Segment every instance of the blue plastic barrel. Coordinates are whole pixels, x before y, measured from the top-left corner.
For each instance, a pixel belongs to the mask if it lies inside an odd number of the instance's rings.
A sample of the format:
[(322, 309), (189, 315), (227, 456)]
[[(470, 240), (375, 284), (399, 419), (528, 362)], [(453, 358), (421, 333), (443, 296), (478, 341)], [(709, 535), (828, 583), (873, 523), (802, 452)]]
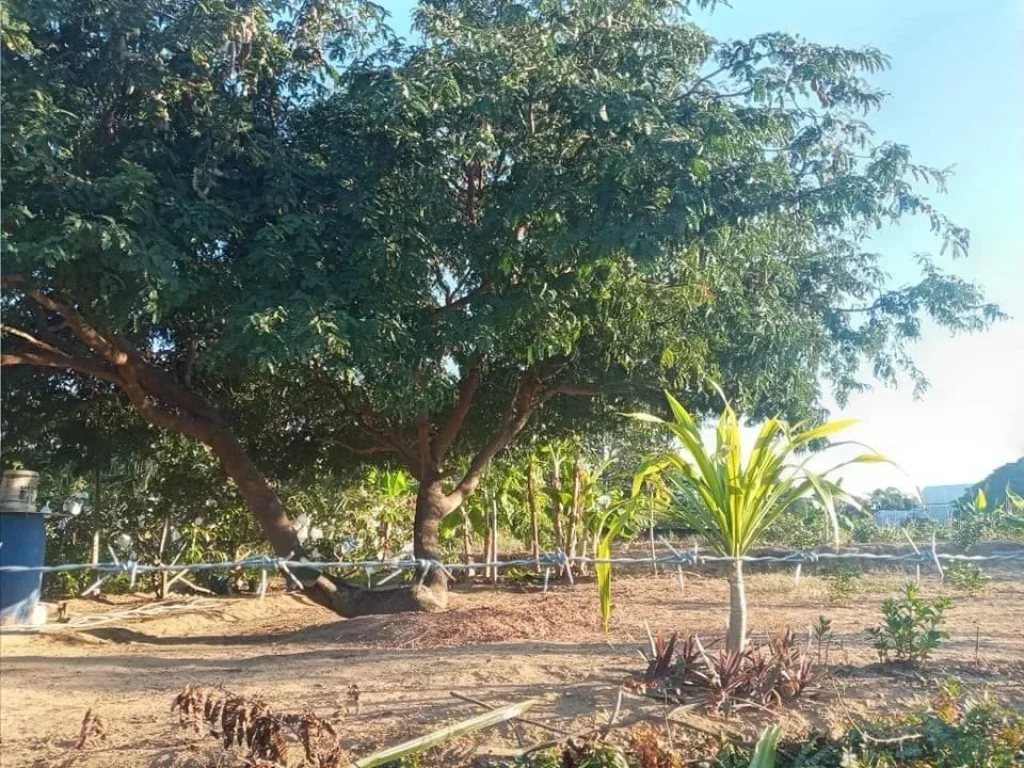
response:
[[(45, 516), (35, 511), (35, 487), (32, 481), (29, 497), (25, 495), (26, 488), (20, 488), (20, 498), (5, 493), (0, 503), (0, 566), (15, 565), (35, 567), (42, 566), (45, 561)], [(38, 572), (0, 572), (0, 624), (32, 624), (40, 598), (42, 574)], [(4, 472), (4, 492), (10, 490), (9, 484), (20, 484), (31, 478), (9, 477), (16, 472)], [(36, 475), (23, 471), (17, 471), (18, 475)]]

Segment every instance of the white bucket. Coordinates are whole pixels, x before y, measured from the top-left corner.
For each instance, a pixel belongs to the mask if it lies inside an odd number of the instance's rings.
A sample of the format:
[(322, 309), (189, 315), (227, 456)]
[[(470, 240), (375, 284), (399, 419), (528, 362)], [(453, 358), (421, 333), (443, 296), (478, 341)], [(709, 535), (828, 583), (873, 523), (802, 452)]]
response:
[(0, 487), (0, 512), (29, 514), (37, 512), (37, 493), (40, 473), (28, 470), (4, 470)]

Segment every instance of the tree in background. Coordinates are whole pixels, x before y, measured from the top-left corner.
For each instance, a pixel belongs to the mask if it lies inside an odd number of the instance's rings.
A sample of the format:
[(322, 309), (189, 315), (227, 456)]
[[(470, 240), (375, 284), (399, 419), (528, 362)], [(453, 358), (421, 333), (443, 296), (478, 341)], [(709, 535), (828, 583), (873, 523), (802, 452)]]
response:
[[(715, 41), (686, 18), (686, 2), (423, 2), (416, 14), (422, 44), (399, 44), (380, 34), (373, 5), (322, 0), (293, 11), (270, 1), (245, 6), (116, 2), (99, 18), (82, 2), (22, 0), (4, 5), (4, 365), (31, 369), (5, 377), (6, 390), (32, 390), (43, 415), (54, 391), (73, 399), (116, 394), (154, 427), (184, 434), (208, 445), (280, 556), (304, 551), (268, 476), (386, 460), (418, 480), (413, 539), (416, 557), (438, 558), (440, 523), (476, 491), (491, 460), (528, 428), (553, 437), (605, 428), (624, 407), (654, 407), (663, 386), (683, 394), (692, 412), (709, 411), (717, 396), (703, 385), (710, 374), (752, 418), (780, 412), (792, 418), (821, 415), (822, 377), (840, 398), (866, 385), (856, 375), (864, 362), (885, 382), (903, 370), (925, 383), (906, 351), (926, 316), (953, 330), (978, 330), (999, 316), (976, 287), (923, 262), (920, 283), (892, 288), (866, 239), (878, 226), (924, 215), (946, 247), (965, 252), (968, 234), (941, 216), (907, 179), (944, 183), (944, 174), (912, 163), (906, 146), (875, 142), (859, 116), (883, 100), (862, 78), (888, 63), (879, 51), (817, 46), (778, 32), (743, 41)], [(434, 569), (423, 588), (366, 595), (308, 569), (297, 571), (312, 598), (344, 614), (443, 606), (443, 576)]]
[[(340, 65), (375, 29), (375, 6), (342, 0), (304, 3), (296, 12), (277, 2), (257, 2), (238, 7), (223, 3), (113, 2), (99, 12), (92, 3), (15, 1), (3, 5), (3, 135), (4, 365), (30, 369), (5, 373), (5, 398), (35, 399), (37, 418), (46, 419), (53, 403), (115, 395), (153, 426), (182, 434), (207, 444), (248, 505), (278, 554), (301, 553), (301, 546), (273, 488), (243, 445), (245, 415), (230, 412), (257, 403), (256, 386), (218, 352), (245, 341), (245, 329), (228, 313), (265, 270), (244, 251), (280, 208), (266, 183), (281, 162), (291, 113), (324, 92)], [(335, 585), (304, 572), (311, 597), (338, 608)]]
[(882, 489), (874, 489), (863, 501), (865, 506), (873, 512), (884, 510), (905, 511), (919, 509), (921, 505), (920, 498), (907, 494), (895, 487), (890, 487)]

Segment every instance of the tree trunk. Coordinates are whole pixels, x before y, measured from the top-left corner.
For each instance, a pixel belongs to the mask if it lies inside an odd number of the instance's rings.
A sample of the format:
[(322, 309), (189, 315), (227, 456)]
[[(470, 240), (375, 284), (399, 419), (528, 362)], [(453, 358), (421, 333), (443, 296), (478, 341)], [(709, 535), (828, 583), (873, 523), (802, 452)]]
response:
[(536, 495), (536, 476), (535, 467), (532, 460), (528, 466), (527, 487), (527, 496), (531, 523), (532, 549), (532, 553), (535, 564), (536, 572), (540, 572), (539, 522), (538, 507)]
[(743, 562), (738, 560), (733, 562), (731, 573), (729, 577), (730, 593), (730, 611), (727, 638), (727, 651), (740, 650), (744, 649), (747, 633), (747, 610), (743, 572)]
[[(416, 558), (441, 562), (442, 557), (439, 546), (439, 530), (440, 522), (449, 511), (451, 506), (447, 500), (440, 479), (435, 476), (421, 478), (416, 500), (414, 526), (414, 554)], [(432, 589), (436, 588), (446, 593), (448, 585), (444, 571), (432, 567), (423, 580), (423, 585)]]
[(560, 496), (562, 485), (561, 480), (560, 463), (557, 458), (553, 458), (551, 486), (553, 491), (553, 504), (552, 508), (555, 542), (556, 551), (564, 552), (565, 546), (562, 512), (562, 505)]
[[(158, 554), (158, 562), (163, 565), (170, 528), (170, 515), (166, 515), (162, 526), (160, 542)], [(159, 581), (157, 590), (159, 600), (163, 600), (167, 598), (168, 594), (168, 575), (167, 571), (161, 571), (158, 576)]]
[(468, 567), (465, 573), (466, 580), (474, 575), (473, 571), (468, 568), (471, 561), (471, 553), (470, 534), (468, 512), (465, 506), (462, 510), (463, 555), (464, 564)]
[[(571, 531), (567, 555), (570, 560), (568, 568), (574, 568), (572, 560), (577, 556), (583, 534), (582, 530), (582, 511), (581, 506), (582, 484), (582, 468), (577, 460), (574, 465), (572, 486), (570, 519)], [(585, 563), (579, 563), (575, 570), (582, 575), (586, 574)]]
[[(96, 566), (100, 562), (101, 530), (100, 503), (100, 472), (97, 468), (94, 473), (94, 478), (91, 516), (93, 529), (91, 543), (91, 549), (90, 556), (92, 565)], [(97, 587), (93, 594), (99, 594), (99, 588)], [(97, 578), (100, 572), (96, 572)]]
[[(54, 350), (48, 344), (36, 343), (36, 349), (12, 354), (5, 348), (0, 365), (22, 365), (66, 369), (116, 385), (127, 395), (137, 413), (154, 427), (173, 431), (203, 442), (216, 455), (225, 473), (234, 481), (277, 556), (301, 561), (304, 552), (276, 493), (245, 452), (239, 440), (222, 421), (216, 409), (177, 375), (148, 362), (144, 356), (115, 337), (108, 339), (82, 317), (72, 303), (30, 287), (21, 276), (4, 275), (4, 287), (19, 286), (25, 297), (44, 309), (63, 318), (64, 325), (91, 352), (84, 357), (73, 357)], [(424, 584), (412, 588), (400, 587), (381, 592), (334, 581), (313, 568), (301, 566), (292, 569), (292, 576), (299, 581), (308, 597), (345, 617), (369, 612), (388, 613), (403, 610), (434, 610), (447, 604), (446, 592), (434, 595), (431, 582), (446, 584), (446, 577), (432, 568)], [(421, 485), (416, 514), (415, 548), (418, 557), (436, 558), (438, 525), (448, 507), (436, 476)], [(491, 456), (520, 428), (531, 411), (525, 409), (491, 444), (492, 451), (481, 456), (472, 467), (477, 478)], [(449, 441), (455, 436), (468, 407), (468, 399), (452, 429), (445, 428)], [(528, 401), (534, 390), (529, 389), (516, 398)], [(462, 496), (472, 490), (469, 482)], [(471, 379), (470, 395), (477, 379)]]
[(492, 521), (492, 537), (491, 544), (492, 550), (489, 559), (493, 564), (491, 573), (492, 579), (492, 583), (497, 584), (499, 573), (499, 569), (497, 564), (499, 547), (498, 539), (499, 535), (498, 522), (498, 507), (496, 499), (492, 499), (491, 503)]
[[(443, 610), (447, 605), (447, 590), (434, 590), (428, 578), (423, 585), (400, 586), (382, 590), (370, 589), (325, 576), (313, 568), (292, 568), (292, 575), (301, 582), (305, 594), (316, 603), (348, 618), (371, 614)], [(226, 429), (211, 435), (208, 443), (218, 458), (226, 474), (233, 479), (277, 556), (299, 560), (303, 555), (303, 549), (276, 493), (245, 452), (237, 438)], [(443, 514), (425, 504), (422, 512), (420, 499), (424, 494), (422, 485), (417, 499), (415, 552), (417, 557), (436, 557), (438, 524)], [(443, 574), (433, 573), (433, 582), (445, 582)], [(434, 497), (428, 486), (427, 501), (433, 501)], [(426, 518), (427, 524), (420, 526), (421, 515)]]
[(485, 521), (486, 528), (484, 546), (484, 552), (483, 561), (485, 562), (483, 575), (485, 579), (490, 579), (492, 574), (491, 558), (493, 546), (493, 530), (489, 513), (485, 513)]
[(649, 526), (649, 539), (652, 563), (652, 569), (655, 576), (658, 576), (658, 569), (656, 561), (657, 557), (655, 545), (655, 533), (654, 529), (655, 523), (654, 506), (652, 502), (650, 509)]

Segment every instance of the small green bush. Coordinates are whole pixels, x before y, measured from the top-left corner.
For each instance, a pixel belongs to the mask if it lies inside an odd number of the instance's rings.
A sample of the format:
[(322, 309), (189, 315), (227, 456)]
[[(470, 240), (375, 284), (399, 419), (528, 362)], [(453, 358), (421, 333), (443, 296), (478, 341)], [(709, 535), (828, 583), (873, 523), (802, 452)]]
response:
[(965, 592), (971, 595), (976, 595), (981, 592), (991, 579), (988, 575), (984, 573), (977, 565), (971, 562), (952, 562), (945, 570), (945, 581), (955, 589)]
[(828, 585), (829, 602), (834, 605), (844, 605), (850, 602), (855, 596), (861, 592), (862, 584), (862, 572), (854, 566), (844, 563), (838, 563), (823, 575)]
[(835, 634), (832, 630), (832, 620), (824, 615), (820, 615), (816, 623), (811, 628), (813, 637), (817, 645), (817, 660), (818, 664), (827, 665), (828, 661), (828, 655), (830, 647), (835, 638)]
[(939, 597), (931, 602), (921, 597), (919, 587), (913, 583), (908, 583), (904, 588), (902, 598), (888, 598), (882, 605), (883, 621), (881, 625), (868, 630), (880, 659), (884, 663), (895, 661), (918, 663), (925, 661), (949, 635), (939, 628), (944, 619), (944, 613), (953, 605), (949, 597)]

